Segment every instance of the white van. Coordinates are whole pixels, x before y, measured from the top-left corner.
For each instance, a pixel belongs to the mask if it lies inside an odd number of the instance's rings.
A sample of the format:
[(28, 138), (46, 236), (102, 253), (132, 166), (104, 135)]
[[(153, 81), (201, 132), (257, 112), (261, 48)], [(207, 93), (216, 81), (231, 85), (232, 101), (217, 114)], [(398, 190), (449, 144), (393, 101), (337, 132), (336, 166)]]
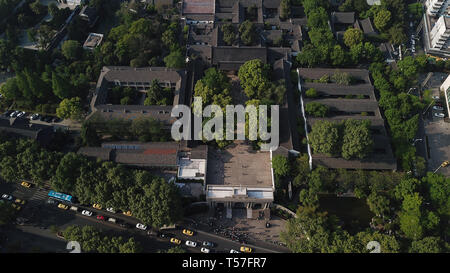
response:
[(77, 211), (78, 211), (78, 207), (74, 206), (72, 206), (71, 205), (70, 210)]
[(116, 223), (116, 219), (114, 218), (108, 218), (108, 221), (114, 223)]

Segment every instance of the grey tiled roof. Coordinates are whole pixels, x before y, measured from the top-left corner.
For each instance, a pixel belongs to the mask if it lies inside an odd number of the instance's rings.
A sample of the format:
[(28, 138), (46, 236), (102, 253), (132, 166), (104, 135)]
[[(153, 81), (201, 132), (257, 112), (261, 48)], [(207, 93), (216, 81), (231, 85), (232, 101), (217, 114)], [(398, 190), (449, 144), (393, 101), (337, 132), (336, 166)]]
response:
[(53, 127), (51, 126), (30, 123), (28, 120), (21, 118), (6, 118), (0, 117), (0, 131), (4, 131), (11, 134), (21, 137), (24, 137), (36, 140), (40, 143), (45, 146), (45, 145), (49, 144), (53, 136)]

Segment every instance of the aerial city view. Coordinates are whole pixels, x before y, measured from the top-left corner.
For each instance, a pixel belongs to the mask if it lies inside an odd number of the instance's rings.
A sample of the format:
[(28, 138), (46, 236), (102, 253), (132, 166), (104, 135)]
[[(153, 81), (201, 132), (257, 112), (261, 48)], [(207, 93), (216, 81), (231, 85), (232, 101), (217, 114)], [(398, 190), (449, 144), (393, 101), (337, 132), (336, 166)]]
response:
[(232, 257), (261, 257), (246, 261), (249, 267), (264, 267), (263, 256), (277, 253), (450, 253), (450, 0), (68, 0), (0, 0), (0, 253), (182, 253), (185, 268), (226, 266), (225, 261), (195, 260), (188, 257), (213, 257), (218, 253)]

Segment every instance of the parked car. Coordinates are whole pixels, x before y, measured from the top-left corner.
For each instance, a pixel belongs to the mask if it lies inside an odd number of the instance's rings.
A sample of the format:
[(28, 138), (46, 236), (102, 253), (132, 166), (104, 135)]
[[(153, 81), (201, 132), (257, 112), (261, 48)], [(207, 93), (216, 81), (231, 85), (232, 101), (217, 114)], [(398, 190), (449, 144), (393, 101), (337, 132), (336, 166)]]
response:
[(112, 213), (116, 213), (115, 209), (110, 207), (111, 208), (106, 208), (107, 211)]
[(203, 241), (202, 245), (205, 247), (213, 247), (216, 245), (214, 243), (207, 241)]
[(78, 207), (74, 206), (71, 206), (70, 209), (71, 210), (76, 212), (77, 210), (78, 212)]
[(443, 107), (437, 106), (433, 106), (434, 111), (435, 110), (442, 111), (445, 109)]
[(82, 215), (88, 216), (92, 216), (92, 212), (91, 212), (87, 210), (83, 210), (82, 213)]
[(21, 199), (17, 199), (14, 201), (16, 204), (25, 205), (26, 201)]
[(36, 120), (40, 118), (40, 114), (36, 113), (30, 116), (30, 120)]
[(7, 201), (12, 201), (13, 197), (12, 196), (7, 194), (3, 194), (2, 197), (4, 199), (9, 200)]
[(54, 117), (48, 116), (44, 119), (45, 122), (50, 123), (51, 123), (51, 122), (53, 118)]
[(170, 241), (171, 243), (179, 245), (181, 244), (181, 240), (180, 240), (176, 238), (171, 238)]
[(114, 218), (108, 218), (108, 222), (116, 223), (116, 219)]
[(250, 253), (252, 252), (252, 248), (244, 246), (241, 246), (240, 249), (240, 251), (246, 253)]
[(17, 116), (20, 112), (21, 111), (15, 111), (11, 113), (10, 116), (11, 118), (12, 116), (12, 118)]
[(440, 96), (433, 96), (432, 98), (435, 100), (440, 100)]
[(23, 111), (19, 113), (18, 112), (17, 117), (21, 117), (25, 116), (26, 112)]
[(202, 247), (201, 250), (202, 253), (210, 253), (210, 250), (207, 248)]
[(229, 253), (241, 253), (239, 251), (232, 249), (231, 249)]
[(14, 203), (13, 202), (12, 207), (18, 211), (21, 210), (21, 206), (18, 205)]
[(146, 230), (147, 228), (147, 226), (141, 223), (137, 223), (136, 226), (136, 228), (143, 230)]
[(128, 212), (123, 212), (124, 215), (128, 216), (132, 216), (132, 215), (131, 211), (126, 211)]
[(52, 122), (54, 123), (58, 123), (62, 121), (63, 120), (58, 117), (53, 117)]
[(183, 229), (182, 233), (188, 236), (193, 236), (194, 234), (194, 232), (190, 230), (186, 229)]
[(20, 184), (23, 186), (27, 188), (29, 188), (33, 185), (32, 184), (24, 181)]
[(185, 244), (186, 244), (186, 246), (192, 247), (196, 247), (197, 245), (197, 243), (192, 241), (187, 240)]
[(67, 210), (69, 207), (67, 205), (60, 203), (58, 206), (58, 208), (65, 210)]
[(41, 121), (43, 121), (48, 117), (44, 115), (40, 116), (39, 119)]
[(435, 113), (434, 116), (436, 117), (443, 118), (446, 116), (442, 113)]
[(97, 217), (97, 220), (105, 221), (105, 217), (102, 215), (97, 215), (96, 219)]
[(93, 204), (92, 207), (96, 209), (101, 210), (102, 208), (103, 207), (99, 204)]
[(270, 223), (268, 222), (266, 222), (265, 226), (267, 227), (265, 228), (270, 228)]

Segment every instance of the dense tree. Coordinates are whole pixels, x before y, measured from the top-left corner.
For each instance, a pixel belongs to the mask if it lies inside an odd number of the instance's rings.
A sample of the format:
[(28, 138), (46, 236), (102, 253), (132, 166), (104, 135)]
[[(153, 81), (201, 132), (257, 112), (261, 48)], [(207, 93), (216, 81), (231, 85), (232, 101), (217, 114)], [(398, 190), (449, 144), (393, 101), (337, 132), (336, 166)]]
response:
[(406, 195), (402, 203), (402, 210), (399, 218), (400, 224), (400, 228), (407, 238), (414, 240), (418, 240), (422, 238), (424, 231), (421, 222), (421, 218), (422, 216), (420, 207), (422, 203), (423, 197), (422, 199), (417, 192), (412, 195)]
[(171, 52), (168, 56), (167, 55), (164, 59), (164, 61), (167, 67), (172, 68), (181, 68), (185, 67), (185, 57), (181, 51), (181, 50)]
[(344, 122), (344, 131), (342, 143), (342, 157), (346, 159), (355, 158), (361, 159), (365, 157), (372, 151), (373, 145), (373, 139), (370, 130), (370, 121), (359, 121), (350, 119)]
[(322, 104), (317, 102), (310, 102), (306, 104), (305, 111), (308, 115), (310, 115), (314, 117), (326, 117), (329, 110), (328, 106)]
[(414, 253), (439, 253), (446, 252), (445, 248), (443, 246), (445, 243), (438, 237), (426, 237), (422, 239), (415, 241), (412, 242), (411, 245), (409, 252)]
[(57, 116), (64, 119), (69, 118), (69, 119), (78, 120), (82, 117), (83, 108), (81, 103), (81, 99), (78, 97), (73, 97), (75, 98), (68, 99), (64, 99), (60, 104), (56, 111)]
[(291, 11), (291, 4), (290, 0), (281, 0), (280, 5), (280, 19), (285, 20), (288, 18), (289, 18)]
[(309, 136), (310, 143), (315, 153), (320, 153), (332, 155), (338, 155), (340, 150), (339, 147), (339, 134), (338, 125), (328, 121), (324, 120), (322, 121), (317, 121), (312, 127), (312, 131)]
[(318, 95), (316, 90), (313, 88), (309, 88), (305, 93), (306, 96), (310, 98), (314, 98), (318, 96), (316, 95)]
[(239, 26), (240, 40), (247, 46), (249, 46), (255, 44), (257, 40), (258, 36), (255, 24), (248, 20), (246, 20)]
[(168, 105), (172, 104), (173, 97), (173, 93), (171, 89), (169, 88), (162, 88), (158, 80), (154, 79), (151, 84), (149, 89), (147, 92), (147, 97), (144, 102), (144, 105)]
[(382, 9), (378, 11), (374, 18), (374, 24), (376, 28), (380, 31), (382, 31), (386, 30), (387, 25), (388, 26), (391, 19), (391, 12), (387, 10)]
[(333, 49), (330, 54), (331, 65), (332, 64), (334, 66), (342, 66), (346, 64), (346, 58), (347, 60), (346, 53), (340, 45), (335, 45), (333, 48)]
[(350, 48), (353, 46), (358, 44), (362, 42), (364, 37), (363, 38), (363, 34), (362, 30), (353, 28), (350, 28), (346, 30), (343, 37), (345, 45)]
[(82, 53), (82, 48), (81, 44), (77, 41), (71, 40), (66, 40), (62, 45), (62, 53), (66, 59), (71, 60), (75, 60), (79, 59)]
[(69, 226), (61, 232), (66, 241), (76, 241), (80, 243), (81, 252), (86, 253), (138, 253), (142, 251), (142, 248), (139, 243), (135, 242), (134, 238), (127, 239), (128, 241), (121, 237), (122, 236), (116, 237), (110, 236), (105, 234), (101, 231), (91, 226)]
[(59, 165), (56, 170), (55, 174), (50, 180), (52, 188), (56, 190), (61, 192), (70, 193), (74, 190), (77, 178), (80, 176), (80, 167), (86, 164), (86, 159), (82, 155), (78, 155), (74, 153), (68, 153), (62, 158)]
[(243, 65), (239, 69), (238, 75), (240, 80), (240, 83), (246, 95), (251, 99), (257, 99), (263, 97), (263, 95), (268, 88), (270, 80), (269, 79), (269, 66), (258, 59), (248, 61)]
[(228, 45), (230, 45), (234, 44), (235, 41), (237, 36), (237, 32), (235, 27), (230, 23), (222, 25), (221, 30), (223, 33), (223, 38), (224, 42)]
[(281, 155), (275, 155), (272, 159), (272, 168), (274, 169), (274, 173), (278, 176), (283, 177), (289, 174), (290, 170), (290, 168), (289, 163), (287, 158)]

